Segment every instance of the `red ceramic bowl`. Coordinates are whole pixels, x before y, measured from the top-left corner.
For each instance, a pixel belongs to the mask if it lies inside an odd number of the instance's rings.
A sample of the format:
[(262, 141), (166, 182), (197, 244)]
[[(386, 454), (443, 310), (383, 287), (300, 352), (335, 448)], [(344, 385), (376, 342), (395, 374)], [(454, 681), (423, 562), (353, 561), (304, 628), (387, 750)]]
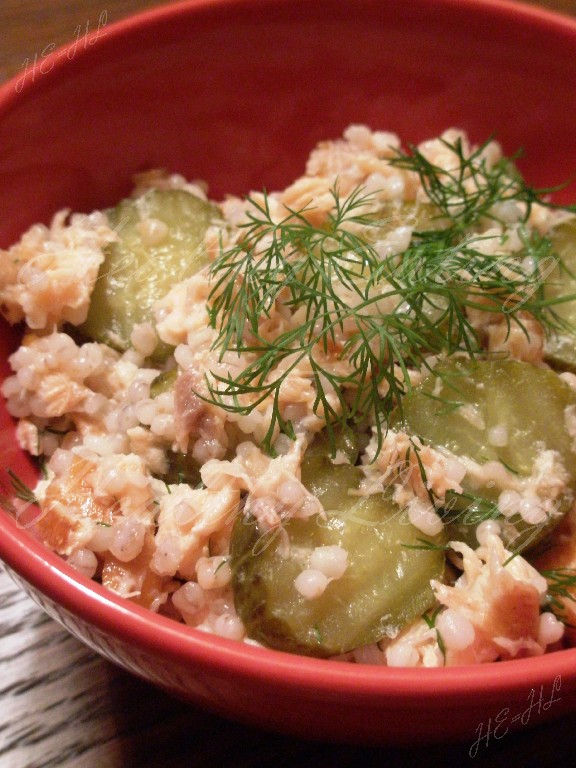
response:
[[(128, 191), (133, 173), (158, 166), (208, 181), (213, 196), (283, 186), (302, 172), (307, 152), (320, 139), (337, 136), (352, 121), (398, 132), (405, 140), (418, 141), (456, 124), (478, 141), (495, 133), (508, 153), (524, 147), (523, 172), (537, 186), (553, 185), (576, 172), (576, 22), (528, 7), (496, 0), (198, 0), (153, 10), (118, 24), (101, 26), (95, 36), (45, 58), (0, 90), (0, 246), (6, 247), (34, 222), (45, 221), (61, 206), (84, 211), (112, 204)], [(368, 743), (399, 743), (418, 740), (464, 739), (472, 744), (497, 725), (501, 734), (576, 709), (576, 648), (538, 658), (474, 667), (425, 670), (375, 668), (302, 658), (227, 641), (192, 630), (134, 606), (77, 575), (1, 512), (0, 555), (16, 579), (53, 617), (102, 655), (173, 693), (232, 718), (298, 735)], [(32, 470), (14, 442), (12, 421), (1, 411), (2, 462), (29, 480)], [(16, 343), (16, 335), (2, 325), (2, 360)]]

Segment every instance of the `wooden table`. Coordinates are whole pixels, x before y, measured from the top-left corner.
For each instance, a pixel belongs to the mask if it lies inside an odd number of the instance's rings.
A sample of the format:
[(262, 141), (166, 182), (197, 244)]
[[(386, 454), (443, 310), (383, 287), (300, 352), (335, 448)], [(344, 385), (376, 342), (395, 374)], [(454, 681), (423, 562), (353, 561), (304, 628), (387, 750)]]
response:
[[(169, 768), (183, 766), (190, 768), (219, 768), (311, 766), (385, 766), (391, 768), (413, 763), (419, 768), (438, 765), (543, 768), (554, 765), (574, 765), (573, 739), (576, 732), (576, 715), (534, 729), (527, 727), (516, 734), (482, 743), (476, 751), (472, 742), (455, 745), (404, 749), (361, 748), (314, 743), (271, 734), (229, 722), (173, 699), (115, 667), (93, 653), (53, 622), (0, 570), (0, 768)], [(66, 42), (96, 27), (104, 11), (109, 23), (140, 9), (159, 4), (158, 0), (0, 0), (0, 82), (23, 71), (27, 61), (51, 46)], [(538, 4), (576, 15), (576, 0), (544, 0)]]

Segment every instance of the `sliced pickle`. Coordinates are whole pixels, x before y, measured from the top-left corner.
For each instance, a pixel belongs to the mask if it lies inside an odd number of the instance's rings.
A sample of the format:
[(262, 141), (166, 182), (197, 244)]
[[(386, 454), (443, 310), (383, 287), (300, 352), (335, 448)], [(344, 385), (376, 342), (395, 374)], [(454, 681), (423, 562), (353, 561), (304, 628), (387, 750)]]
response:
[[(206, 229), (217, 214), (217, 207), (183, 190), (151, 190), (138, 199), (125, 199), (107, 213), (111, 224), (117, 231), (120, 239), (106, 247), (105, 261), (101, 266), (86, 321), (78, 329), (87, 337), (124, 351), (130, 347), (130, 338), (134, 325), (153, 320), (152, 307), (155, 301), (163, 297), (173, 285), (195, 273), (207, 263), (207, 257), (202, 247)], [(155, 361), (166, 359), (172, 351), (168, 345), (160, 343), (153, 356)]]
[(168, 467), (166, 473), (160, 477), (167, 485), (185, 483), (194, 488), (200, 487), (202, 483), (199, 463), (188, 453), (180, 453), (169, 451), (167, 454)]
[[(547, 276), (544, 287), (544, 291), (546, 299), (556, 299), (572, 295), (576, 296), (576, 217), (559, 225), (549, 235), (554, 249), (561, 260)], [(576, 300), (554, 305), (553, 310), (566, 327), (555, 332), (546, 339), (545, 346), (545, 356), (548, 362), (558, 368), (576, 371)]]
[(504, 520), (496, 505), (503, 489), (497, 479), (475, 480), (468, 473), (463, 482), (464, 495), (448, 494), (450, 512), (446, 512), (446, 519), (450, 521), (448, 535), (476, 546), (475, 530), (479, 521), (493, 517), (504, 524), (504, 540), (518, 552), (533, 547), (549, 534), (571, 505), (576, 477), (576, 457), (566, 425), (566, 408), (576, 405), (576, 392), (553, 371), (512, 360), (486, 361), (462, 360), (442, 363), (423, 383), (404, 398), (401, 410), (394, 415), (393, 425), (421, 438), (428, 444), (446, 449), (456, 456), (466, 456), (481, 465), (489, 461), (499, 462), (509, 472), (522, 478), (530, 476), (535, 461), (543, 450), (557, 451), (569, 476), (569, 487), (548, 519), (536, 525), (529, 525), (517, 514)]
[[(360, 470), (350, 465), (334, 465), (325, 457), (322, 467), (315, 455), (310, 464), (303, 467), (303, 481), (319, 496), (327, 513), (325, 518), (317, 515), (306, 519), (291, 518), (279, 529), (263, 533), (254, 517), (241, 515), (234, 526), (231, 544), (234, 595), (237, 610), (251, 637), (270, 647), (285, 651), (320, 657), (334, 656), (394, 634), (402, 627), (422, 614), (435, 603), (429, 580), (443, 577), (444, 567), (443, 534), (431, 539), (414, 527), (394, 503), (382, 494), (365, 497), (352, 496), (349, 492), (358, 486)], [(315, 599), (304, 599), (294, 585), (296, 577), (308, 566), (309, 558), (316, 546), (339, 545), (348, 552), (348, 564), (343, 576), (330, 582), (322, 595)], [(422, 540), (430, 541), (430, 546), (422, 546)]]
[(153, 399), (166, 392), (168, 392), (173, 389), (178, 373), (176, 368), (160, 373), (152, 382), (150, 388), (150, 397)]

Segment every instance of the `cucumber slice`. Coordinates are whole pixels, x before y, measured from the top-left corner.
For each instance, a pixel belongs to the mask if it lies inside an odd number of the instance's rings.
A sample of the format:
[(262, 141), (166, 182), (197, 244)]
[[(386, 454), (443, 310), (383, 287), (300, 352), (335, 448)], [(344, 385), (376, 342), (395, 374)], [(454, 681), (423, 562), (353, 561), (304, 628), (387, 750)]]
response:
[[(118, 232), (120, 240), (109, 245), (92, 295), (87, 319), (78, 329), (87, 337), (124, 351), (130, 347), (130, 338), (134, 325), (146, 322), (153, 322), (152, 305), (167, 293), (173, 285), (197, 272), (209, 261), (202, 247), (206, 229), (217, 216), (216, 206), (182, 190), (151, 190), (139, 198), (123, 200), (108, 213), (111, 224)], [(160, 343), (153, 356), (155, 361), (162, 361), (169, 356), (172, 348)], [(150, 220), (155, 225), (155, 231), (149, 229)]]
[[(253, 517), (240, 516), (233, 529), (231, 545), (234, 596), (237, 610), (250, 636), (270, 647), (290, 652), (319, 657), (333, 656), (393, 635), (402, 627), (422, 614), (435, 603), (429, 580), (443, 577), (445, 558), (441, 548), (421, 548), (422, 539), (427, 539), (436, 546), (445, 543), (443, 534), (431, 539), (413, 526), (395, 504), (382, 494), (360, 498), (349, 495), (349, 490), (358, 486), (360, 471), (350, 465), (333, 465), (327, 458), (321, 468), (316, 455), (310, 467), (303, 465), (303, 481), (321, 500), (327, 512), (327, 518), (289, 519), (284, 526), (284, 534), (274, 531), (264, 534)], [(307, 564), (315, 547), (337, 545), (348, 552), (348, 566), (341, 577), (330, 582), (322, 595), (315, 599), (304, 599), (295, 588), (294, 581)], [(290, 541), (287, 548), (284, 536)]]
[(166, 371), (164, 371), (154, 378), (150, 386), (150, 397), (153, 399), (164, 393), (169, 392), (173, 389), (177, 378), (178, 372), (176, 368)]
[(576, 392), (553, 371), (512, 360), (485, 361), (459, 360), (441, 363), (423, 383), (404, 398), (401, 409), (393, 417), (394, 425), (436, 447), (443, 447), (456, 456), (465, 456), (480, 464), (492, 461), (501, 463), (506, 470), (521, 477), (530, 477), (534, 463), (543, 450), (552, 450), (558, 453), (569, 476), (569, 486), (557, 509), (544, 524), (528, 525), (519, 515), (504, 521), (495, 505), (503, 489), (497, 479), (479, 483), (466, 476), (462, 484), (467, 494), (475, 499), (452, 497), (449, 536), (476, 546), (475, 531), (477, 523), (488, 515), (506, 523), (505, 542), (514, 544), (515, 552), (534, 546), (550, 533), (570, 506), (576, 482), (576, 456), (573, 449), (573, 441), (566, 428), (566, 408), (576, 406)]
[[(576, 295), (576, 217), (560, 225), (551, 232), (550, 237), (554, 249), (560, 258), (560, 262), (547, 276), (544, 288), (545, 299), (554, 299), (571, 295)], [(568, 327), (557, 332), (546, 339), (545, 346), (545, 359), (552, 365), (561, 369), (576, 371), (576, 301), (568, 301), (553, 307), (555, 313)]]

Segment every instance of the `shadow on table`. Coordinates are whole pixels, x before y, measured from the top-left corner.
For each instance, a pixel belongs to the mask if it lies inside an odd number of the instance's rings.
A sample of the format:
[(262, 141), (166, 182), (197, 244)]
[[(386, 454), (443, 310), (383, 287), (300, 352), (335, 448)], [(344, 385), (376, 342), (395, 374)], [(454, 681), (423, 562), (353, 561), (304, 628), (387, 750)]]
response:
[(384, 748), (320, 743), (274, 734), (220, 718), (175, 699), (120, 670), (113, 678), (109, 699), (113, 704), (118, 733), (122, 748), (122, 768), (269, 768), (308, 767), (352, 768), (358, 766), (398, 768), (413, 764), (420, 768), (472, 765), (487, 768), (520, 765), (524, 768), (548, 768), (560, 764), (571, 765), (573, 757), (573, 735), (576, 729), (576, 715), (534, 729), (526, 728), (515, 734), (481, 734), (480, 740), (473, 736), (468, 744), (415, 746), (408, 748)]

